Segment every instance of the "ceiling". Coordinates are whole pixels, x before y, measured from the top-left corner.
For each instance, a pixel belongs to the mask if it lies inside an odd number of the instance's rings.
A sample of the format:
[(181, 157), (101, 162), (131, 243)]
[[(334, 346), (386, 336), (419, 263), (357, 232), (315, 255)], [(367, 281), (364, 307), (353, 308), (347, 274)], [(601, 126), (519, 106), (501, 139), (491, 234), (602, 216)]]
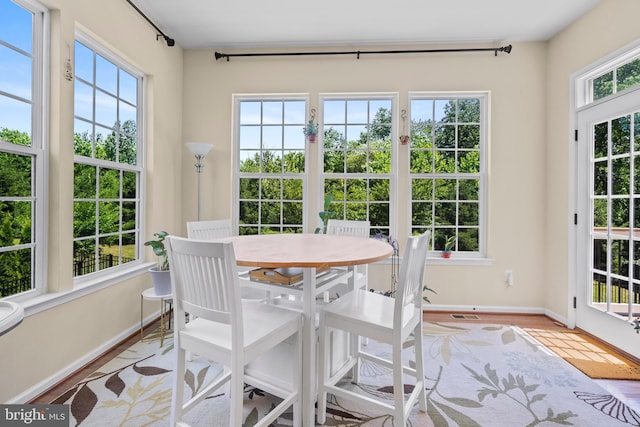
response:
[(403, 44), (479, 43), (505, 43), (548, 40), (563, 28), (597, 4), (600, 0), (327, 0), (321, 2), (308, 0), (127, 0), (139, 8), (163, 33), (185, 49), (213, 49), (312, 46), (353, 46)]

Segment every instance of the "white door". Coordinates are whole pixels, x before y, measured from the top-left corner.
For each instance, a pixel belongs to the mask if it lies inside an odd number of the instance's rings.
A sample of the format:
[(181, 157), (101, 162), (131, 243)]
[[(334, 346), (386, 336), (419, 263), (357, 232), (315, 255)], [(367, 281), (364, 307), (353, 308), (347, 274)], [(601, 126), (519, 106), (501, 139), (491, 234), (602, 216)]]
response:
[(638, 340), (629, 322), (640, 314), (640, 90), (635, 90), (578, 111), (577, 184), (577, 265), (576, 326), (623, 348), (628, 347), (629, 337)]

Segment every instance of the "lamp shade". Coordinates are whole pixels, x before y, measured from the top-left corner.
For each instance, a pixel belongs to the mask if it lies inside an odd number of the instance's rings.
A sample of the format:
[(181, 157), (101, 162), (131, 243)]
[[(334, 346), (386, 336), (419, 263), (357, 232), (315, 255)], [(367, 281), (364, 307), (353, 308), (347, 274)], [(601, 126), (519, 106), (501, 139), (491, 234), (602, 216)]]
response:
[(214, 147), (212, 144), (201, 143), (195, 142), (188, 142), (186, 144), (190, 151), (195, 155), (203, 156), (203, 157), (207, 155)]

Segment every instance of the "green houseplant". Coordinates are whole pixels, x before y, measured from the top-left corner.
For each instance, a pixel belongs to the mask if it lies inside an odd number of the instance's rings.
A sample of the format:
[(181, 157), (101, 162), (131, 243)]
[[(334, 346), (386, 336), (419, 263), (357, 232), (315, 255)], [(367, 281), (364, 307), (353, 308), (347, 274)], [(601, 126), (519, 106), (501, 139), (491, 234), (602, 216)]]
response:
[(165, 238), (169, 234), (165, 231), (161, 231), (153, 234), (155, 238), (144, 243), (145, 246), (150, 246), (153, 250), (154, 254), (158, 256), (159, 258), (157, 265), (149, 269), (152, 277), (152, 282), (157, 295), (166, 295), (171, 293), (171, 283), (168, 257), (164, 243)]
[(456, 236), (454, 234), (453, 236), (449, 236), (446, 241), (445, 244), (444, 248), (442, 252), (442, 257), (445, 258), (450, 258), (453, 247), (454, 248), (456, 240)]
[(303, 128), (303, 132), (310, 142), (315, 142), (317, 137), (318, 131), (318, 125), (315, 123), (310, 119), (307, 125)]
[(324, 199), (324, 203), (323, 210), (319, 212), (319, 216), (322, 221), (323, 225), (322, 227), (317, 227), (314, 232), (316, 234), (325, 234), (326, 232), (328, 221), (330, 219), (334, 216), (334, 212), (330, 211), (330, 205), (333, 200), (333, 194), (327, 194)]

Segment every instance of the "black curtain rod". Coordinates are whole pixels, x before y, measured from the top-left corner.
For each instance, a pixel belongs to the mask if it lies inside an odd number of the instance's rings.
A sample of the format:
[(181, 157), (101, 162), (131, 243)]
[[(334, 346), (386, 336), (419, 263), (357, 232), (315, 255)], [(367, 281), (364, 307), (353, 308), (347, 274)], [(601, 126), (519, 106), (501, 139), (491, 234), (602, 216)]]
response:
[(367, 51), (331, 51), (309, 52), (288, 52), (246, 53), (226, 54), (215, 51), (215, 59), (218, 60), (224, 58), (229, 61), (231, 57), (252, 57), (285, 56), (308, 56), (331, 55), (356, 55), (359, 60), (361, 55), (370, 54), (392, 54), (415, 53), (432, 53), (471, 52), (492, 51), (496, 57), (499, 52), (511, 53), (512, 45), (500, 47), (472, 48), (446, 49), (431, 49), (409, 50), (389, 50)]
[(163, 37), (169, 47), (173, 47), (175, 44), (175, 40), (166, 35), (163, 31), (146, 16), (131, 0), (126, 0), (145, 20), (152, 25), (159, 34), (157, 34), (156, 39), (157, 41), (161, 37)]

